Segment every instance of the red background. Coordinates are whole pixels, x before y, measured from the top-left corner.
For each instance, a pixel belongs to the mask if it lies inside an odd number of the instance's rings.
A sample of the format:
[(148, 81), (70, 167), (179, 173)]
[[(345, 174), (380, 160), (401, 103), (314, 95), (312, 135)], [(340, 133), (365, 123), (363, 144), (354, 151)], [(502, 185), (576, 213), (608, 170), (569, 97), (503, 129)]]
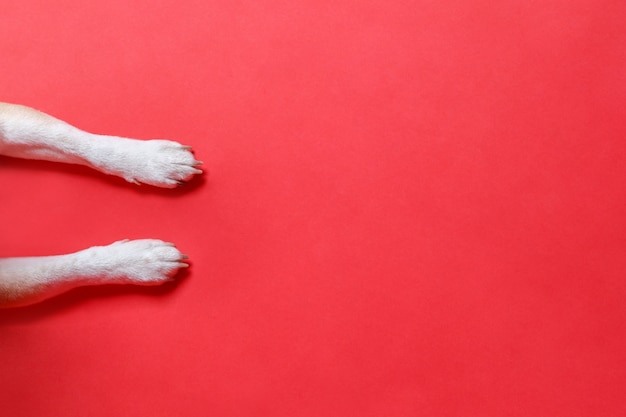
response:
[(5, 416), (617, 416), (626, 414), (626, 122), (626, 4), (618, 0), (478, 1), (445, 0), (237, 1), (22, 1), (4, 2), (0, 18), (0, 100), (31, 105), (90, 131), (144, 138), (171, 138), (193, 146), (212, 174), (174, 192), (134, 186), (78, 167), (0, 159), (1, 199), (0, 253), (4, 256), (59, 254), (124, 238), (160, 238), (175, 242), (194, 262), (178, 284), (152, 289), (125, 287), (79, 289), (37, 306), (0, 312), (0, 408)]

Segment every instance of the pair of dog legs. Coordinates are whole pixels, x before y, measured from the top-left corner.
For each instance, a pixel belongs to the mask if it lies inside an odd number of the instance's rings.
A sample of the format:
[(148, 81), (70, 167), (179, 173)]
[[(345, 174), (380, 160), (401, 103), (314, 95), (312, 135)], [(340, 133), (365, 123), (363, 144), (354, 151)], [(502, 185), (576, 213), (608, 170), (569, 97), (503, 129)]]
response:
[[(190, 147), (168, 140), (143, 140), (92, 134), (79, 129), (53, 117), (27, 107), (13, 104), (0, 103), (0, 155), (12, 157), (85, 165), (107, 174), (119, 176), (132, 183), (153, 185), (158, 187), (173, 188), (183, 184), (195, 175), (202, 173)], [(180, 268), (188, 266), (185, 262), (186, 257), (173, 244), (153, 239), (119, 241), (107, 246), (92, 247), (69, 255), (0, 259), (0, 307), (20, 306), (34, 303), (79, 286), (106, 284), (124, 284), (157, 285), (171, 279)]]

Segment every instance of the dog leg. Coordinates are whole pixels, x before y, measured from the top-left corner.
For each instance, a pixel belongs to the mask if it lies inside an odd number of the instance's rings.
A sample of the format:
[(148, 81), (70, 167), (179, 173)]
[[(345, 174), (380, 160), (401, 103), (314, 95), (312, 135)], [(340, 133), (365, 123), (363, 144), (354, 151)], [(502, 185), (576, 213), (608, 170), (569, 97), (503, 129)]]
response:
[(180, 268), (187, 267), (186, 257), (172, 244), (157, 240), (124, 240), (105, 246), (98, 246), (68, 255), (22, 258), (12, 258), (0, 259), (0, 307), (11, 307), (27, 305), (38, 302), (79, 286), (112, 284), (158, 285), (171, 279)]
[(190, 147), (168, 140), (140, 140), (120, 137), (90, 134), (53, 117), (27, 107), (13, 104), (0, 103), (0, 154), (18, 158), (35, 159), (85, 165), (107, 174), (115, 175), (137, 184), (144, 183), (160, 187), (172, 188), (182, 184), (193, 176), (202, 172), (198, 167), (202, 163), (194, 158)]

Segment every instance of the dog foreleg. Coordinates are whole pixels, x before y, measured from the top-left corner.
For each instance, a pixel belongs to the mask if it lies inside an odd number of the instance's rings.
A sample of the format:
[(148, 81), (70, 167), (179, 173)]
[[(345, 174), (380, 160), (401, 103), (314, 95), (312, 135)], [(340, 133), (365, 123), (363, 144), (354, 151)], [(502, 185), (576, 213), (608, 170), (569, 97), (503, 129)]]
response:
[(0, 259), (0, 307), (11, 307), (27, 305), (38, 302), (79, 286), (107, 284), (124, 284), (157, 285), (170, 280), (179, 268), (188, 266), (185, 256), (172, 244), (157, 240), (124, 240), (105, 246), (98, 246), (67, 255)]
[(118, 176), (136, 184), (143, 183), (161, 187), (172, 188), (190, 179), (193, 175), (203, 173), (197, 167), (202, 163), (194, 158), (190, 147), (168, 140), (139, 140), (114, 136), (98, 135), (86, 132), (53, 117), (30, 108), (19, 105), (0, 103), (0, 154), (19, 158), (34, 159), (85, 165), (105, 173)]

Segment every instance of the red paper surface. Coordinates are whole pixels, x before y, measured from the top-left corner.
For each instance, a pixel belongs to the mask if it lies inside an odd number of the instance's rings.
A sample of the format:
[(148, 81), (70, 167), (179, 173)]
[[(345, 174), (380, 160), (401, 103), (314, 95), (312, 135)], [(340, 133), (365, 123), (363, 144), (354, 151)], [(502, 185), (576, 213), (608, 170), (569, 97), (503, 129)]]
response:
[(0, 158), (0, 253), (4, 256), (60, 254), (125, 238), (159, 238), (175, 242), (194, 262), (178, 284), (157, 288), (108, 287), (79, 289), (37, 306), (0, 312), (0, 409), (5, 416), (617, 416), (626, 414), (626, 123), (626, 4), (612, 0), (486, 1), (159, 1), (45, 2), (23, 0), (3, 3), (0, 19), (0, 100), (31, 105), (90, 131), (143, 138), (170, 138), (192, 145), (211, 173), (174, 192), (134, 186), (83, 168)]

